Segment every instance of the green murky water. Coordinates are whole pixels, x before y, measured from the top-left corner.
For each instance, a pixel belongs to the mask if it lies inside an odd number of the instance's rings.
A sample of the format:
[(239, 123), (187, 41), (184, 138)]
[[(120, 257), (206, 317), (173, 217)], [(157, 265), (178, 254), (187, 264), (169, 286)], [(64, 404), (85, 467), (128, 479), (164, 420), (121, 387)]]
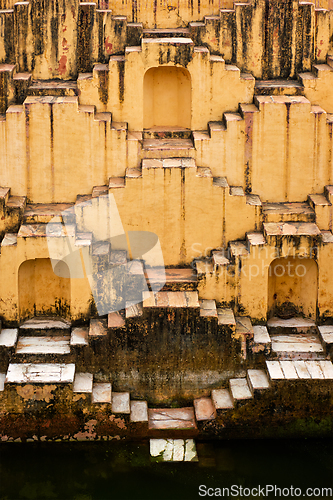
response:
[[(191, 500), (203, 498), (217, 498), (224, 488), (224, 498), (296, 498), (295, 492), (303, 496), (307, 488), (314, 488), (312, 498), (333, 498), (320, 490), (325, 487), (333, 489), (333, 440), (281, 440), (277, 441), (232, 441), (197, 443), (199, 463), (150, 463), (148, 442), (130, 443), (119, 442), (101, 443), (46, 444), (30, 443), (24, 444), (16, 443), (0, 445), (0, 500), (36, 499), (85, 500)], [(281, 489), (264, 497), (265, 490), (252, 490), (260, 486), (265, 488), (267, 484)], [(291, 486), (300, 489), (291, 491)]]

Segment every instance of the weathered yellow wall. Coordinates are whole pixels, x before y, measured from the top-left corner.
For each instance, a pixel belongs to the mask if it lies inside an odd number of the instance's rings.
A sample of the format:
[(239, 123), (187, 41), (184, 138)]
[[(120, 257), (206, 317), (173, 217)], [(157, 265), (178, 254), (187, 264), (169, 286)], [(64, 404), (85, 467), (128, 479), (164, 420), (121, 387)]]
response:
[[(23, 262), (19, 268), (18, 277), (19, 303), (20, 320), (33, 316), (48, 315), (69, 316), (70, 310), (70, 290), (71, 282), (67, 268), (68, 278), (58, 276), (54, 274), (50, 259), (36, 259)], [(66, 269), (67, 265), (63, 262), (62, 267)]]

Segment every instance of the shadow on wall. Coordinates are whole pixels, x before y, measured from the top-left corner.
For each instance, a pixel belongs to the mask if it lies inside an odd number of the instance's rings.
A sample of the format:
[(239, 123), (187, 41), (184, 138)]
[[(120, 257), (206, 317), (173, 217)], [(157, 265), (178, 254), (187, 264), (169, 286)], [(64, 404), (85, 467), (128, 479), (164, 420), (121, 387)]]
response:
[(302, 315), (307, 317), (316, 318), (318, 283), (318, 268), (317, 264), (313, 259), (297, 258), (282, 258), (274, 260), (271, 264), (269, 269), (268, 286), (268, 317), (277, 316), (286, 319), (298, 315)]
[(145, 73), (144, 80), (144, 114), (143, 121), (145, 129), (158, 126), (172, 127), (191, 128), (191, 78), (190, 74), (186, 69), (178, 67), (161, 66), (152, 68)]

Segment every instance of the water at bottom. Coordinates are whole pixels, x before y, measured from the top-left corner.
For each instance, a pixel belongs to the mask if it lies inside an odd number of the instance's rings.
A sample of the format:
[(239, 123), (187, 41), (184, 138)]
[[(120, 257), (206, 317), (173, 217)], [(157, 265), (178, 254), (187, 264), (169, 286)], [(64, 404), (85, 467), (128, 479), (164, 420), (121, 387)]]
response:
[(150, 459), (148, 441), (136, 442), (56, 443), (8, 443), (0, 445), (0, 500), (39, 499), (86, 500), (193, 500), (203, 498), (251, 498), (333, 498), (333, 440), (315, 440), (218, 441), (197, 443), (199, 463), (153, 463)]

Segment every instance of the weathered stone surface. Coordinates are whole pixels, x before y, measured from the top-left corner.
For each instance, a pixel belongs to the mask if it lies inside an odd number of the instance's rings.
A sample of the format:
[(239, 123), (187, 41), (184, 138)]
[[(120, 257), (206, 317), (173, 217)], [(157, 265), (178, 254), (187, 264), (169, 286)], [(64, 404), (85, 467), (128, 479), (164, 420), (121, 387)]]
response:
[(130, 396), (128, 392), (119, 393), (113, 392), (112, 393), (112, 413), (130, 414)]
[(196, 429), (194, 414), (194, 408), (183, 408), (177, 409), (172, 408), (168, 409), (148, 409), (149, 423), (149, 429), (164, 429), (162, 430), (171, 429)]
[(39, 383), (43, 384), (54, 383), (73, 383), (75, 370), (75, 365), (71, 363), (69, 364), (59, 364), (41, 363), (37, 364), (29, 363), (23, 364), (11, 364), (9, 365), (6, 377), (6, 383), (13, 383), (17, 384), (28, 383)]
[(230, 389), (233, 400), (237, 402), (250, 399), (252, 398), (252, 395), (248, 385), (247, 380), (242, 378), (237, 378), (239, 379), (229, 379)]
[(310, 379), (311, 377), (311, 376), (306, 366), (305, 361), (299, 360), (297, 361), (293, 361), (294, 366), (298, 375), (299, 379)]
[(89, 333), (89, 338), (97, 338), (102, 337), (107, 335), (107, 320), (105, 319), (92, 319), (90, 320)]
[(282, 380), (285, 378), (280, 364), (279, 361), (266, 361), (266, 364), (270, 380), (274, 381), (278, 380)]
[(2, 329), (0, 335), (0, 346), (3, 346), (8, 348), (13, 347), (16, 345), (18, 334), (18, 329), (13, 328), (15, 329)]
[(325, 378), (319, 361), (306, 361), (306, 366), (310, 374), (312, 379), (320, 380)]
[(93, 374), (89, 373), (76, 373), (75, 375), (73, 388), (73, 392), (80, 393), (92, 393), (93, 389)]
[(297, 371), (292, 361), (280, 361), (280, 365), (284, 374), (285, 378), (285, 379), (289, 380), (298, 379), (298, 376)]
[(301, 223), (295, 222), (291, 223), (285, 222), (287, 223), (264, 223), (263, 225), (265, 233), (268, 236), (301, 236), (317, 236), (321, 234), (319, 229), (317, 225), (313, 223)]
[(319, 364), (322, 371), (324, 375), (324, 378), (328, 380), (332, 380), (333, 378), (333, 365), (331, 361), (319, 361)]
[(140, 304), (128, 302), (126, 304), (126, 319), (137, 318), (141, 316), (142, 316), (143, 312), (141, 304)]
[(221, 325), (230, 326), (234, 328), (236, 326), (236, 322), (232, 309), (228, 308), (219, 308), (217, 309), (218, 319), (218, 324)]
[(26, 321), (20, 326), (20, 330), (25, 329), (31, 330), (35, 329), (36, 330), (49, 330), (53, 329), (60, 330), (66, 330), (70, 329), (70, 323), (67, 321), (62, 319), (58, 319), (43, 317), (36, 317)]
[(70, 354), (70, 337), (68, 336), (35, 337), (28, 336), (26, 337), (20, 337), (17, 344), (15, 352), (22, 355), (25, 354)]
[(249, 385), (253, 393), (257, 391), (267, 390), (270, 386), (268, 378), (266, 374), (263, 370), (257, 369), (248, 369), (247, 374)]
[(319, 340), (315, 335), (307, 333), (302, 334), (278, 335), (271, 335), (272, 345), (272, 351), (276, 353), (280, 359), (306, 359), (316, 357), (325, 357), (324, 350)]
[(204, 299), (199, 301), (200, 303), (200, 316), (205, 318), (209, 317), (218, 318), (215, 300), (210, 300)]
[(245, 335), (251, 337), (253, 337), (254, 331), (253, 333), (253, 328), (251, 320), (249, 317), (241, 316), (243, 317), (240, 316), (236, 317), (236, 335)]
[(72, 329), (70, 343), (71, 346), (84, 346), (89, 344), (88, 339), (89, 328), (87, 327), (77, 327)]
[(197, 421), (212, 420), (216, 418), (216, 413), (215, 408), (211, 399), (211, 398), (207, 397), (203, 397), (194, 400), (194, 406), (196, 419)]
[(125, 321), (124, 319), (119, 312), (108, 313), (108, 328), (123, 328), (125, 325)]
[(93, 385), (92, 400), (93, 403), (111, 403), (111, 401), (112, 387), (110, 383), (94, 383)]
[(130, 418), (131, 422), (148, 422), (148, 406), (146, 401), (131, 401), (130, 404)]
[(214, 406), (217, 411), (222, 410), (228, 410), (233, 408), (233, 402), (230, 393), (228, 389), (213, 389), (211, 395)]
[(254, 325), (253, 328), (254, 337), (253, 340), (255, 344), (271, 344), (271, 339), (268, 332), (267, 327), (263, 325)]
[(315, 321), (312, 320), (308, 318), (298, 317), (296, 317), (288, 319), (282, 319), (275, 317), (272, 318), (267, 321), (267, 327), (282, 328), (308, 328), (315, 327)]

